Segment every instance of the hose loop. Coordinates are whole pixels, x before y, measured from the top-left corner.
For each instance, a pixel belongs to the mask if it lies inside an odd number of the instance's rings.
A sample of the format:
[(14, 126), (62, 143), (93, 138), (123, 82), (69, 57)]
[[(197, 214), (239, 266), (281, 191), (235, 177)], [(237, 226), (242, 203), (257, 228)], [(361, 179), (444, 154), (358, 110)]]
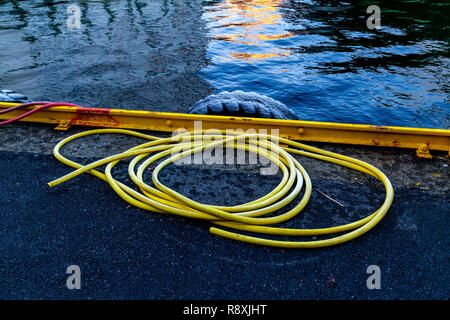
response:
[[(54, 156), (61, 162), (76, 170), (49, 183), (50, 188), (87, 172), (108, 183), (111, 187), (123, 200), (139, 208), (153, 212), (178, 215), (190, 218), (206, 220), (217, 226), (210, 228), (210, 233), (227, 238), (254, 244), (285, 248), (314, 248), (332, 246), (349, 241), (369, 231), (385, 216), (393, 201), (394, 191), (389, 179), (379, 170), (366, 162), (283, 138), (264, 134), (223, 131), (213, 133), (206, 131), (185, 132), (168, 138), (156, 137), (133, 131), (120, 129), (98, 129), (79, 133), (66, 138), (58, 143), (53, 150)], [(247, 203), (233, 206), (220, 206), (201, 203), (193, 200), (164, 185), (159, 179), (159, 174), (166, 166), (184, 158), (217, 147), (232, 148), (258, 154), (276, 164), (283, 174), (282, 180), (272, 191), (260, 198)], [(312, 188), (311, 179), (294, 155), (304, 156), (344, 166), (370, 175), (381, 181), (387, 190), (384, 202), (375, 212), (360, 220), (343, 225), (314, 229), (283, 228), (275, 225), (291, 219), (301, 212), (310, 199)], [(89, 135), (111, 133), (128, 135), (149, 140), (126, 151), (83, 165), (70, 160), (61, 155), (60, 150), (67, 143)], [(121, 160), (129, 157), (133, 157), (128, 166), (128, 172), (132, 181), (139, 187), (138, 191), (113, 178), (112, 170)], [(328, 239), (305, 241), (285, 241), (269, 239), (265, 237), (244, 235), (238, 231), (242, 231), (266, 235), (299, 236), (311, 236), (336, 235)], [(154, 169), (152, 175), (153, 186), (145, 182), (143, 176), (146, 168), (161, 159)], [(281, 209), (296, 199), (303, 190), (303, 194), (293, 209), (280, 213)], [(101, 165), (107, 165), (103, 174), (95, 169)]]

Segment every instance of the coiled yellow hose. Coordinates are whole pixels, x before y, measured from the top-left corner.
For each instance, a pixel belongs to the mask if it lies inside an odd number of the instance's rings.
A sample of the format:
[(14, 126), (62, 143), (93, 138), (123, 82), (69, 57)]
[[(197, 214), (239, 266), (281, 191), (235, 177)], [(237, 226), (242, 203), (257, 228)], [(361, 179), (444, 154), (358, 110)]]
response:
[[(234, 132), (186, 132), (167, 138), (156, 137), (129, 130), (117, 129), (97, 129), (83, 132), (67, 137), (55, 146), (53, 153), (58, 160), (76, 170), (48, 184), (52, 187), (69, 180), (83, 173), (89, 173), (107, 182), (118, 195), (130, 204), (148, 211), (178, 215), (191, 218), (207, 220), (216, 225), (231, 229), (263, 234), (290, 236), (313, 236), (345, 233), (325, 240), (304, 241), (282, 241), (246, 235), (216, 227), (210, 227), (210, 233), (227, 238), (254, 244), (288, 248), (315, 248), (336, 245), (353, 239), (372, 229), (385, 215), (393, 201), (393, 188), (388, 178), (378, 169), (363, 161), (271, 135)], [(159, 172), (167, 165), (183, 158), (209, 149), (224, 146), (256, 153), (272, 161), (280, 167), (283, 177), (278, 186), (269, 193), (259, 199), (237, 206), (218, 206), (199, 203), (184, 196), (161, 183), (158, 178)], [(316, 229), (296, 229), (268, 226), (288, 220), (298, 214), (306, 205), (311, 195), (312, 185), (308, 174), (292, 154), (305, 156), (337, 164), (371, 175), (384, 183), (386, 190), (385, 201), (378, 210), (361, 220), (340, 226)], [(67, 143), (85, 136), (106, 133), (124, 134), (150, 140), (124, 152), (110, 156), (83, 166), (62, 156), (59, 149)], [(113, 178), (112, 169), (121, 159), (134, 156), (128, 167), (129, 176), (139, 188), (139, 192)], [(302, 189), (305, 189), (302, 198), (294, 208), (278, 215), (264, 216), (282, 208), (295, 199)], [(153, 170), (152, 179), (156, 189), (143, 181), (144, 170), (152, 163), (165, 157)], [(96, 167), (107, 164), (104, 173), (94, 170)], [(142, 161), (136, 172), (135, 166)]]

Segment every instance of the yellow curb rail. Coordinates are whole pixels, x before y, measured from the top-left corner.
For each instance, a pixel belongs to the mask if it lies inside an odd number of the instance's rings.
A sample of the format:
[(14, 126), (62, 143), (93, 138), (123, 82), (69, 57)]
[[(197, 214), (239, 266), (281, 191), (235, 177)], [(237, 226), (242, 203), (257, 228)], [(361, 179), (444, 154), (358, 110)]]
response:
[[(45, 109), (31, 115), (19, 121), (52, 124), (56, 125), (55, 129), (66, 130), (73, 125), (96, 127), (172, 132), (178, 129), (184, 129), (192, 131), (196, 128), (196, 121), (201, 121), (202, 130), (212, 129), (225, 130), (254, 130), (258, 132), (265, 129), (269, 135), (272, 130), (279, 130), (279, 135), (283, 138), (292, 140), (357, 145), (415, 149), (418, 156), (422, 158), (431, 158), (430, 150), (445, 151), (450, 155), (450, 130), (421, 128), (382, 126), (291, 120), (202, 115), (115, 109), (66, 107), (62, 106)], [(0, 120), (6, 120), (14, 118), (22, 114), (26, 110), (30, 110), (37, 107), (30, 107), (0, 115)], [(0, 111), (18, 104), (16, 103), (8, 103), (0, 102)]]

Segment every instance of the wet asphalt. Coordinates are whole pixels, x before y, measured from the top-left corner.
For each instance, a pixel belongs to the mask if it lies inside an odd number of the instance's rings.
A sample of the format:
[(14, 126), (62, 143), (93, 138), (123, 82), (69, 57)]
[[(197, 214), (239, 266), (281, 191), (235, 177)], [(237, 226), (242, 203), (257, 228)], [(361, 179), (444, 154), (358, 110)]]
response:
[[(336, 247), (308, 250), (295, 250), (262, 247), (221, 238), (208, 233), (208, 223), (148, 212), (130, 206), (112, 192), (107, 184), (89, 175), (82, 176), (52, 189), (46, 183), (70, 171), (50, 155), (24, 152), (0, 151), (0, 179), (2, 186), (0, 201), (0, 299), (449, 299), (449, 193), (405, 187), (396, 188), (394, 203), (385, 218), (370, 232), (352, 241)], [(230, 170), (170, 166), (162, 172), (161, 181), (198, 201), (217, 204), (235, 204), (254, 199), (271, 190), (279, 180), (278, 176), (265, 177), (255, 173)], [(309, 204), (301, 214), (286, 225), (295, 227), (320, 227), (342, 224), (365, 216), (381, 204), (384, 190), (376, 181), (342, 183), (312, 175), (313, 186), (342, 203), (343, 207), (329, 200), (314, 189)], [(67, 269), (71, 265), (79, 265), (81, 272), (81, 290), (70, 290), (66, 287)], [(366, 285), (367, 267), (375, 264), (381, 269), (381, 289), (369, 290)], [(122, 168), (118, 167), (117, 177), (125, 180)]]

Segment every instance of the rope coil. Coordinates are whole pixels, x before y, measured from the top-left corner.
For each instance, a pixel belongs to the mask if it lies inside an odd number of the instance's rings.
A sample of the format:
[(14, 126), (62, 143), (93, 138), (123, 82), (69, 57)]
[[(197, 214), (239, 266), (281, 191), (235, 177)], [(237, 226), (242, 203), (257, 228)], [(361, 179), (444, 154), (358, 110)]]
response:
[[(139, 208), (153, 212), (179, 215), (185, 217), (206, 220), (218, 226), (210, 228), (210, 233), (227, 238), (254, 244), (286, 248), (314, 248), (331, 246), (349, 241), (369, 231), (382, 219), (392, 204), (394, 192), (390, 181), (380, 170), (365, 162), (346, 156), (313, 147), (283, 138), (264, 134), (254, 134), (226, 131), (218, 134), (206, 131), (182, 133), (169, 138), (156, 137), (133, 131), (120, 129), (99, 129), (82, 132), (65, 138), (55, 146), (53, 153), (57, 160), (77, 170), (48, 183), (51, 188), (84, 173), (89, 173), (107, 182), (111, 187), (123, 200)], [(256, 200), (236, 206), (218, 206), (205, 204), (192, 200), (161, 183), (158, 177), (159, 172), (166, 166), (185, 157), (201, 152), (206, 149), (225, 146), (258, 154), (278, 165), (283, 175), (281, 182), (271, 192)], [(347, 167), (370, 175), (383, 182), (386, 189), (386, 196), (383, 204), (375, 212), (360, 220), (339, 226), (315, 229), (297, 229), (269, 226), (289, 220), (298, 214), (307, 204), (311, 196), (312, 186), (308, 173), (295, 158), (293, 154), (309, 157)], [(128, 135), (150, 140), (124, 152), (104, 158), (86, 165), (82, 165), (66, 158), (60, 154), (60, 149), (69, 142), (90, 135), (111, 133)], [(308, 236), (329, 235), (346, 232), (341, 235), (322, 240), (304, 241), (283, 241), (245, 235), (237, 232), (242, 231), (270, 235), (297, 236)], [(123, 159), (133, 157), (128, 167), (128, 173), (131, 179), (139, 188), (140, 192), (113, 178), (112, 168)], [(146, 168), (155, 161), (165, 158), (153, 169), (152, 178), (155, 188), (144, 182), (143, 175)], [(277, 215), (265, 216), (283, 208), (300, 194), (304, 190), (301, 200), (289, 211)], [(104, 174), (94, 169), (102, 165), (106, 165)], [(226, 227), (237, 231), (228, 231), (218, 227)], [(204, 139), (206, 135), (215, 139)]]

